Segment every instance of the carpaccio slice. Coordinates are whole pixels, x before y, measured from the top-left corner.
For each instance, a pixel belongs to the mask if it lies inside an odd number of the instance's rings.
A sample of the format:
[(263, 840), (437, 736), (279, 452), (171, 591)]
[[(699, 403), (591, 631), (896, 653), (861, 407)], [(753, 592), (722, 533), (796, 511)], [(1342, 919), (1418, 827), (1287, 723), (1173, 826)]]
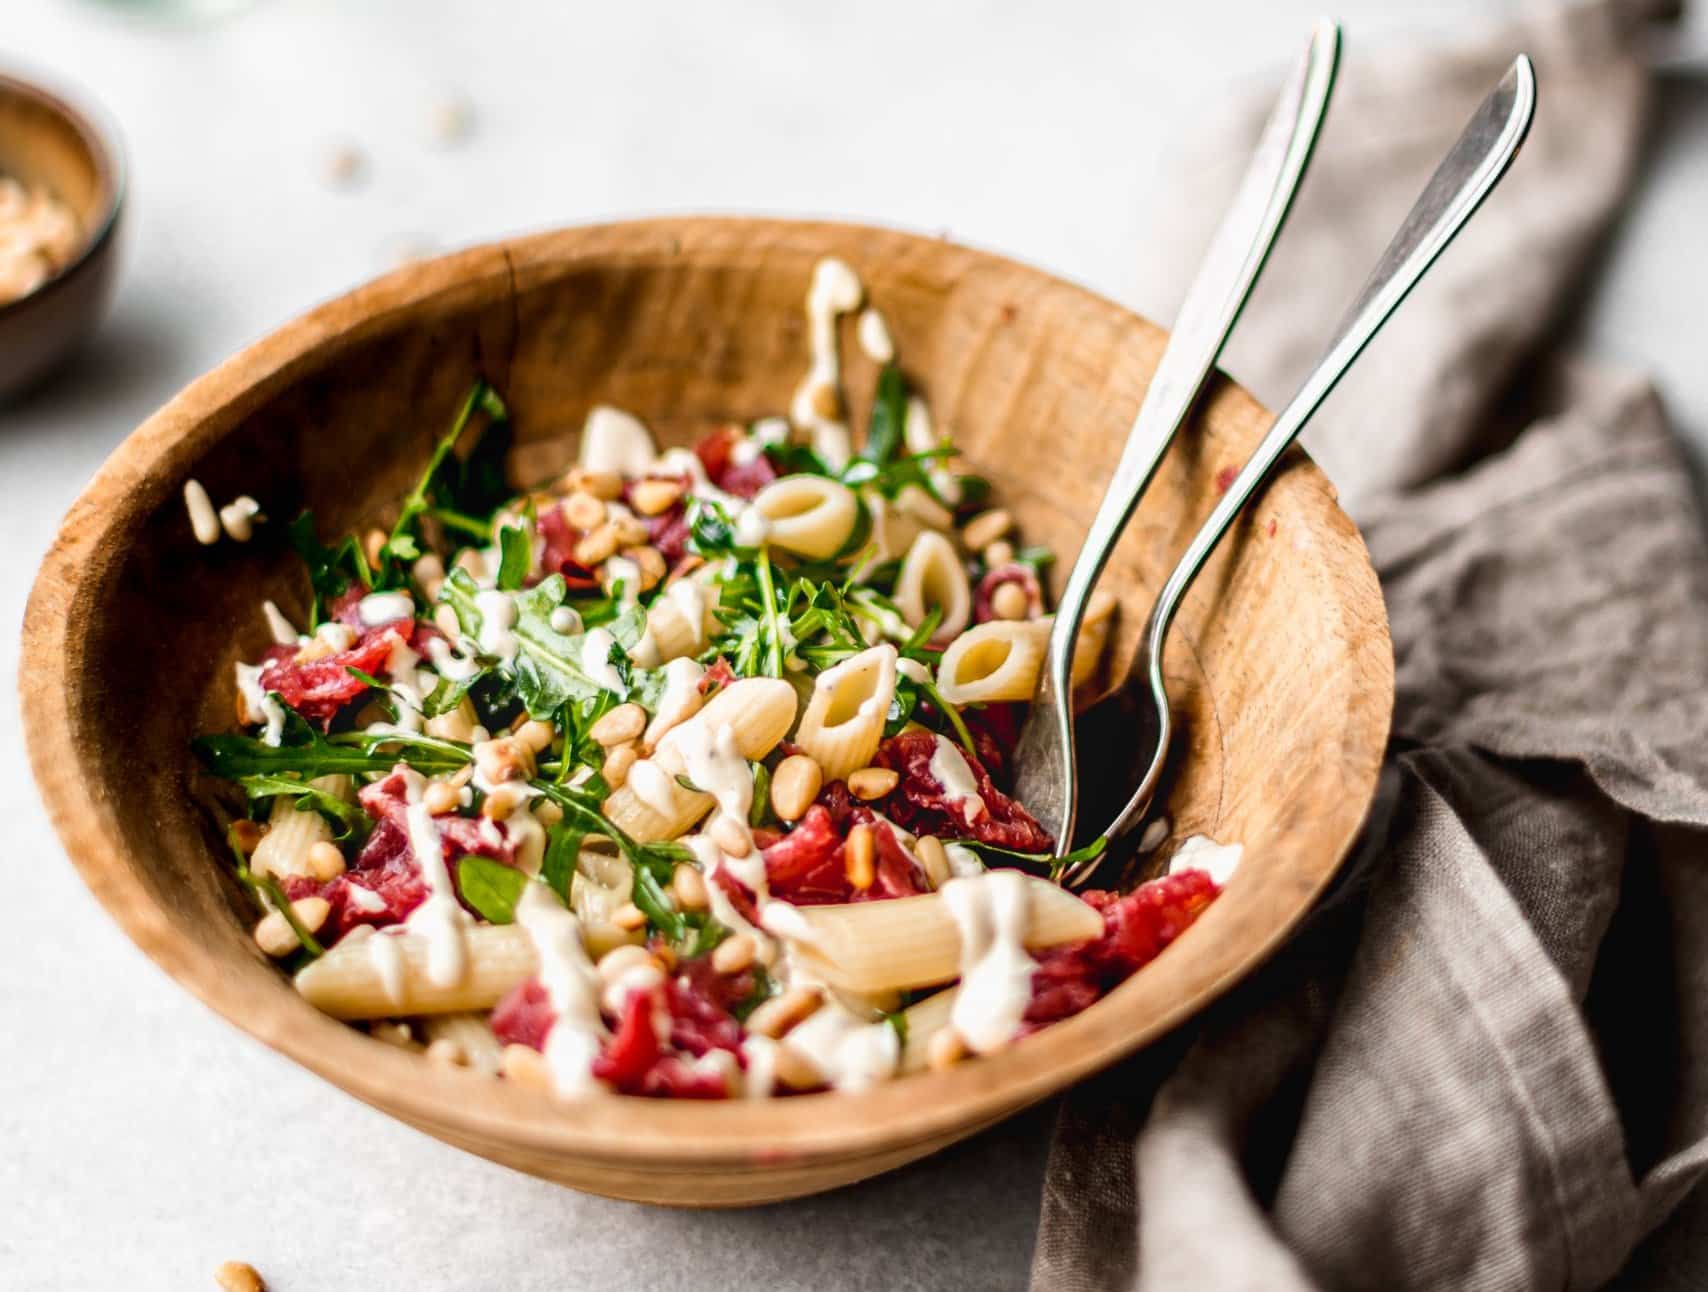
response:
[(962, 750), (986, 809), (969, 823), (960, 807), (947, 799), (945, 790), (929, 768), (939, 737), (927, 731), (904, 732), (881, 743), (873, 764), (895, 770), (900, 778), (895, 789), (880, 801), (884, 814), (914, 835), (929, 834), (948, 839), (969, 838), (1019, 852), (1040, 853), (1052, 848), (1052, 838), (1023, 807), (997, 789), (981, 759)]
[[(928, 891), (924, 876), (893, 833), (867, 805), (852, 803), (843, 782), (832, 782), (792, 831), (762, 849), (771, 896), (799, 905), (835, 904), (909, 896)], [(876, 849), (873, 884), (864, 890), (855, 889), (846, 875), (846, 835), (854, 824), (871, 825)]]
[(740, 427), (730, 426), (703, 439), (694, 447), (711, 483), (723, 492), (745, 499), (751, 499), (766, 485), (778, 478), (774, 466), (763, 453), (757, 453), (745, 461), (737, 461), (736, 447), (748, 441)]
[(349, 649), (320, 658), (299, 663), (292, 662), (295, 651), (288, 647), (272, 647), (257, 680), (263, 689), (278, 693), (288, 706), (304, 717), (326, 725), (340, 710), (369, 690), (367, 684), (349, 671), (354, 668), (374, 676), (386, 677), (390, 654), (399, 641), (406, 645), (414, 641), (417, 624), (413, 619), (402, 619), (363, 631)]
[(558, 506), (548, 506), (539, 513), (536, 523), (537, 533), (542, 543), (540, 566), (543, 575), (555, 573), (563, 576), (569, 591), (582, 592), (598, 590), (601, 586), (597, 573), (578, 563), (573, 556), (574, 548), (582, 535), (571, 526)]

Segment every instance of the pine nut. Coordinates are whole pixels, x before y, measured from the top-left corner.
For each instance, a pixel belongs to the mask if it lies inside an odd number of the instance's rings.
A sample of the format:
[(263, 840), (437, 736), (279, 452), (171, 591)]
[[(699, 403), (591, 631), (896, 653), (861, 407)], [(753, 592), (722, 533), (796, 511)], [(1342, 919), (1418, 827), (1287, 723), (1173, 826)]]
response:
[(773, 1073), (777, 1083), (787, 1089), (799, 1092), (814, 1089), (825, 1085), (824, 1077), (814, 1065), (797, 1051), (786, 1045), (779, 1045), (773, 1063)]
[(638, 738), (643, 732), (647, 724), (647, 714), (645, 709), (637, 703), (624, 703), (605, 713), (588, 732), (599, 745), (608, 748), (625, 744)]
[(859, 769), (848, 776), (846, 783), (851, 794), (862, 800), (874, 800), (890, 793), (896, 787), (900, 775), (892, 769), (872, 766)]
[(614, 525), (607, 523), (599, 526), (576, 544), (573, 554), (576, 562), (586, 568), (591, 569), (600, 565), (616, 553), (620, 544), (618, 533)]
[(998, 619), (1014, 621), (1026, 619), (1029, 607), (1029, 599), (1023, 586), (1015, 582), (1006, 582), (999, 585), (991, 594), (991, 611)]
[(631, 901), (618, 908), (612, 915), (612, 921), (618, 928), (628, 932), (637, 931), (647, 925), (647, 916)]
[(486, 559), (479, 548), (469, 547), (461, 550), (454, 559), (453, 566), (462, 570), (478, 582), (487, 575), (487, 566)]
[(622, 495), (623, 481), (619, 474), (578, 467), (569, 473), (568, 482), (573, 490), (583, 491), (602, 501), (614, 501)]
[[(282, 911), (274, 910), (265, 915), (255, 926), (254, 939), (263, 952), (274, 958), (285, 956), (296, 950), (299, 945), (298, 938)], [(312, 935), (325, 923), (330, 911), (329, 903), (321, 897), (308, 897), (291, 902), (291, 911), (305, 931)]]
[(440, 604), (433, 613), (433, 620), (436, 626), (448, 637), (454, 641), (459, 638), (461, 631), (460, 623), (453, 608), (448, 604)]
[(678, 908), (684, 911), (702, 911), (709, 907), (709, 895), (705, 879), (696, 867), (683, 862), (675, 868), (672, 878), (672, 895)]
[(957, 1029), (949, 1025), (933, 1035), (928, 1045), (928, 1066), (935, 1071), (946, 1070), (962, 1060), (968, 1054), (965, 1041)]
[(513, 814), (521, 800), (521, 795), (507, 784), (495, 789), (486, 796), (481, 805), (481, 815), (489, 820), (498, 821), (505, 820)]
[(265, 1283), (256, 1269), (247, 1263), (236, 1261), (226, 1261), (215, 1270), (216, 1282), (223, 1292), (265, 1292)]
[(649, 479), (638, 482), (630, 491), (629, 500), (635, 511), (644, 516), (656, 516), (670, 509), (683, 496), (681, 483), (670, 480)]
[(472, 750), (475, 769), (486, 784), (493, 785), (506, 781), (527, 779), (534, 766), (533, 752), (511, 736), (475, 743)]
[(336, 844), (323, 840), (312, 843), (305, 856), (306, 869), (309, 877), (319, 882), (326, 882), (345, 872), (346, 864), (343, 854)]
[(719, 814), (713, 820), (706, 832), (723, 853), (737, 859), (748, 857), (752, 848), (752, 843), (744, 827), (732, 818)]
[(384, 531), (376, 528), (368, 531), (364, 541), (364, 552), (369, 564), (377, 567), (380, 563), (389, 535)]
[(987, 569), (994, 569), (1013, 563), (1015, 553), (1012, 545), (1003, 539), (987, 545), (982, 552), (982, 558)]
[(522, 744), (536, 754), (543, 752), (550, 747), (556, 735), (556, 728), (550, 721), (530, 720), (525, 722), (517, 729), (515, 736)]
[(439, 1066), (452, 1067), (468, 1067), (469, 1057), (463, 1046), (447, 1037), (439, 1037), (430, 1042), (426, 1048), (426, 1059)]
[(646, 524), (630, 514), (618, 514), (611, 523), (617, 535), (619, 546), (637, 545), (646, 543), (650, 536), (650, 532)]
[(748, 1031), (776, 1039), (813, 1014), (821, 1006), (823, 998), (817, 989), (803, 987), (791, 989), (761, 1004), (750, 1014), (746, 1025)]
[(655, 547), (645, 544), (624, 549), (622, 555), (634, 563), (640, 571), (640, 590), (644, 592), (653, 589), (664, 577), (668, 567), (663, 556)]
[(460, 803), (460, 789), (442, 781), (428, 783), (422, 794), (422, 803), (429, 815), (434, 816), (448, 815), (456, 811)]
[(771, 797), (773, 809), (781, 820), (792, 823), (800, 819), (815, 800), (822, 785), (823, 775), (821, 767), (810, 755), (798, 754), (787, 757), (781, 761), (774, 772), (771, 784)]
[(617, 745), (609, 751), (602, 765), (601, 774), (611, 790), (621, 788), (626, 781), (629, 771), (637, 760), (636, 749), (632, 743)]
[(875, 880), (875, 839), (870, 825), (861, 824), (851, 827), (845, 843), (845, 873), (850, 883), (856, 890), (864, 891), (870, 888)]
[(532, 1048), (518, 1044), (508, 1044), (501, 1054), (500, 1072), (505, 1078), (525, 1087), (543, 1092), (550, 1092), (553, 1087), (551, 1075), (543, 1056)]
[(962, 539), (970, 550), (981, 550), (994, 542), (1005, 537), (1013, 527), (1012, 517), (1006, 509), (996, 508), (984, 512), (972, 518), (962, 530)]
[(414, 1037), (410, 1025), (402, 1021), (374, 1021), (369, 1024), (369, 1035), (383, 1043), (404, 1049), (413, 1049), (415, 1045)]
[(940, 889), (950, 876), (950, 868), (945, 848), (941, 841), (934, 836), (927, 835), (919, 837), (916, 841), (914, 850), (924, 869), (932, 890)]
[(827, 383), (819, 383), (813, 387), (809, 395), (810, 405), (815, 415), (824, 420), (831, 421), (839, 419), (843, 411), (843, 403), (840, 391), (834, 385)]
[(442, 581), (447, 573), (441, 559), (437, 554), (429, 552), (418, 558), (411, 568), (411, 575), (417, 583), (424, 586), (428, 583)]
[(292, 664), (305, 664), (329, 657), (337, 652), (329, 642), (317, 636), (311, 639), (299, 649), (292, 658)]
[(559, 505), (565, 519), (572, 528), (586, 532), (591, 532), (605, 522), (607, 509), (605, 503), (589, 492), (574, 492)]
[(642, 930), (624, 930), (609, 922), (588, 922), (582, 929), (589, 955), (596, 961), (622, 946), (638, 945), (645, 939)]
[(549, 827), (560, 823), (564, 818), (563, 809), (554, 801), (549, 798), (542, 797), (534, 803), (533, 814), (541, 824)]
[(722, 941), (712, 952), (712, 967), (716, 972), (726, 975), (738, 974), (751, 967), (755, 960), (756, 948), (752, 938), (745, 934), (736, 934)]
[(664, 967), (657, 958), (644, 947), (635, 945), (623, 945), (612, 950), (597, 962), (596, 969), (603, 984), (609, 986), (633, 971), (649, 968), (662, 972)]

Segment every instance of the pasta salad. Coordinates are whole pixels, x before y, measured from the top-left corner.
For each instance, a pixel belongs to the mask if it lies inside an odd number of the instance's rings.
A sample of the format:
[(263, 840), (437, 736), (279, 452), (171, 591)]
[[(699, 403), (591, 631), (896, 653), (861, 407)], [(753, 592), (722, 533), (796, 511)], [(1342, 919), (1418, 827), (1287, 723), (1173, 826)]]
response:
[[(235, 668), (237, 731), (200, 737), (195, 751), (236, 810), (227, 832), (239, 875), (263, 908), (254, 937), (315, 1007), (435, 1059), (555, 1092), (715, 1098), (844, 1089), (997, 1051), (1095, 1002), (1176, 938), (1216, 896), (1236, 853), (1192, 840), (1167, 874), (1128, 893), (1064, 891), (1046, 832), (1004, 789), (1021, 705), (1030, 700), (1050, 626), (1039, 573), (1049, 554), (1016, 544), (1010, 518), (960, 465), (896, 363), (888, 329), (845, 264), (822, 261), (806, 296), (812, 363), (785, 416), (718, 428), (689, 448), (662, 449), (636, 417), (604, 406), (590, 412), (571, 469), (517, 496), (505, 478), (510, 422), (499, 392), (481, 383), (466, 397), (390, 527), (326, 546), (307, 513), (288, 528), (311, 585), (300, 627), (269, 601), (262, 607), (275, 644)], [(850, 436), (838, 341), (842, 316), (855, 315), (858, 342), (881, 366), (862, 443)], [(1083, 625), (1075, 675), (1096, 669), (1114, 607), (1097, 602)], [(241, 533), (265, 519), (251, 503)], [(195, 485), (192, 515), (212, 506)]]

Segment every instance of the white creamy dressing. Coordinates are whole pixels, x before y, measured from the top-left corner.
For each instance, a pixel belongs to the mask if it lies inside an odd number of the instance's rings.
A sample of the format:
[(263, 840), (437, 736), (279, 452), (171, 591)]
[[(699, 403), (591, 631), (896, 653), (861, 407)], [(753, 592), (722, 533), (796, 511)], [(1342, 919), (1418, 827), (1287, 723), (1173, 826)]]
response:
[(897, 663), (897, 672), (902, 676), (922, 685), (930, 685), (932, 681), (930, 670), (924, 663), (910, 658), (900, 658)]
[(263, 666), (237, 662), (235, 666), (236, 685), (244, 700), (246, 711), (249, 715), (261, 714), (265, 728), (260, 738), (264, 744), (275, 747), (280, 745), (286, 714), (283, 705), (262, 686), (259, 679)]
[(835, 999), (827, 999), (813, 1014), (788, 1032), (785, 1044), (812, 1064), (832, 1087), (840, 1091), (858, 1091), (893, 1075), (899, 1066), (901, 1050), (898, 1032), (887, 1022), (868, 1022)]
[(743, 1039), (741, 1046), (742, 1055), (746, 1063), (742, 1084), (743, 1095), (747, 1098), (765, 1098), (771, 1094), (775, 1085), (776, 1060), (778, 1044), (773, 1038), (751, 1033)]
[(758, 508), (749, 506), (743, 509), (735, 518), (732, 530), (732, 537), (738, 546), (749, 548), (756, 548), (766, 543), (771, 529), (770, 522), (760, 512)]
[(466, 680), (476, 675), (480, 670), (480, 665), (476, 660), (453, 649), (450, 644), (440, 637), (430, 637), (426, 643), (426, 648), (435, 670), (441, 677), (457, 682)]
[(857, 325), (857, 338), (862, 351), (875, 362), (882, 364), (890, 362), (895, 356), (895, 347), (883, 316), (875, 307), (869, 306), (860, 313)]
[(218, 541), (222, 532), (219, 518), (205, 489), (198, 480), (190, 479), (183, 486), (183, 496), (194, 536), (201, 545), (212, 545)]
[(493, 589), (483, 589), (475, 595), (475, 606), (483, 618), (478, 636), (478, 645), (483, 653), (494, 656), (508, 664), (513, 662), (519, 646), (518, 639), (512, 630), (517, 621), (518, 611), (513, 594)]
[(1162, 816), (1148, 823), (1141, 835), (1137, 845), (1137, 851), (1141, 854), (1152, 852), (1162, 844), (1168, 836), (1170, 829), (1168, 817)]
[(556, 1015), (545, 1041), (544, 1054), (557, 1093), (565, 1095), (585, 1094), (602, 1088), (590, 1069), (609, 1033), (600, 1017), (600, 980), (583, 944), (580, 922), (544, 884), (529, 883), (516, 906), (516, 921), (527, 932), (537, 952), (538, 976)]
[(300, 634), (272, 600), (263, 600), (262, 611), (275, 645), (297, 645), (301, 639)]
[(550, 613), (549, 624), (553, 631), (566, 636), (580, 633), (582, 626), (582, 620), (578, 612), (568, 606), (559, 606)]
[(394, 636), (387, 660), (388, 689), (393, 701), (395, 720), (371, 723), (364, 729), (366, 733), (419, 734), (424, 724), (424, 695), (435, 685), (431, 676), (423, 680), (418, 668), (421, 658), (401, 636)]
[(615, 473), (627, 477), (644, 476), (655, 458), (655, 443), (647, 427), (631, 414), (602, 404), (591, 410), (583, 429), (578, 458), (579, 465), (589, 470)]
[(622, 677), (610, 660), (610, 654), (615, 642), (610, 632), (602, 628), (596, 628), (587, 633), (581, 646), (579, 662), (584, 673), (597, 685), (604, 689), (620, 693), (623, 689)]
[(377, 893), (361, 885), (352, 883), (347, 887), (347, 898), (349, 905), (365, 913), (378, 913), (387, 909), (385, 900)]
[(313, 637), (335, 652), (339, 652), (349, 649), (355, 642), (357, 634), (349, 625), (336, 621), (328, 621), (318, 625)]
[(662, 817), (669, 818), (674, 814), (675, 791), (678, 787), (674, 779), (649, 758), (636, 761), (629, 770), (625, 784), (640, 802)]
[(939, 735), (927, 769), (943, 790), (946, 800), (958, 805), (964, 820), (970, 825), (977, 822), (987, 809), (979, 793), (977, 782), (968, 763), (957, 745)]
[(848, 427), (838, 418), (824, 416), (814, 407), (814, 394), (822, 386), (840, 392), (841, 368), (837, 331), (837, 318), (858, 308), (864, 295), (859, 279), (848, 265), (836, 258), (825, 258), (817, 263), (806, 302), (812, 365), (791, 401), (790, 418), (795, 428), (809, 435), (814, 449), (832, 468), (839, 469), (849, 462), (851, 451)]
[(1204, 870), (1219, 887), (1226, 885), (1233, 875), (1243, 855), (1243, 845), (1238, 843), (1220, 844), (1204, 835), (1194, 835), (1185, 840), (1170, 860), (1168, 873), (1172, 875), (1188, 869)]
[[(624, 1012), (629, 995), (635, 990), (651, 992), (665, 983), (666, 977), (658, 963), (643, 960), (618, 973), (612, 980), (604, 985), (601, 996), (601, 1006), (606, 1013), (620, 1017)], [(660, 1040), (667, 1039), (669, 1027), (666, 1013), (664, 1034)]]
[(363, 626), (372, 627), (406, 619), (414, 619), (415, 607), (411, 594), (395, 591), (368, 594), (357, 603), (357, 615)]
[(706, 598), (704, 589), (690, 578), (679, 578), (665, 588), (665, 596), (695, 628), (696, 632), (703, 632), (706, 612)]
[(260, 505), (253, 497), (242, 495), (218, 510), (219, 521), (226, 535), (236, 542), (247, 542), (253, 535), (253, 526), (256, 521), (266, 519), (262, 516)]
[[(941, 447), (941, 442), (934, 429), (928, 407), (922, 398), (912, 395), (908, 400), (904, 422), (903, 437), (910, 453), (919, 454), (930, 452)], [(963, 497), (959, 479), (938, 460), (926, 472), (936, 494), (949, 506), (958, 505)]]
[[(388, 931), (379, 931), (366, 939), (368, 958), (385, 992), (387, 998), (394, 1006), (402, 1008), (407, 998), (406, 967), (402, 950), (396, 935)], [(351, 885), (352, 894), (358, 890), (358, 886)]]
[(1018, 871), (998, 868), (974, 878), (953, 878), (939, 891), (956, 923), (961, 937), (960, 980), (951, 1014), (951, 1022), (974, 1052), (988, 1055), (1012, 1041), (1028, 1005), (1036, 962), (1027, 954), (1024, 944), (1029, 914), (1026, 877)]
[(641, 569), (635, 561), (623, 556), (612, 556), (605, 561), (602, 568), (602, 581), (603, 589), (607, 595), (614, 595), (620, 583), (621, 587), (620, 603), (626, 606), (637, 604), (640, 595)]
[(425, 781), (417, 772), (404, 770), (407, 806), (405, 820), (408, 842), (428, 890), (427, 898), (407, 916), (403, 924), (426, 939), (428, 957), (428, 977), (436, 986), (449, 987), (461, 982), (467, 971), (468, 955), (463, 931), (473, 922), (457, 900), (439, 830), (422, 797)]
[(947, 843), (945, 847), (945, 854), (948, 861), (951, 876), (957, 878), (975, 877), (986, 872), (984, 863), (973, 849), (957, 843)]

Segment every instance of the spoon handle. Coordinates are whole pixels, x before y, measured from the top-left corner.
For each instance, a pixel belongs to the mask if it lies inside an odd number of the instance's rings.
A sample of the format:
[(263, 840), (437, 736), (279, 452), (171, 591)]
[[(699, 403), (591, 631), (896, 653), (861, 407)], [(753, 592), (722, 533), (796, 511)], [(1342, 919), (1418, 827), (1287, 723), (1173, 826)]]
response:
[[(1144, 632), (1143, 655), (1153, 693), (1163, 698), (1161, 664), (1164, 641), (1183, 596), (1216, 546), (1281, 456), (1358, 356), (1500, 180), (1526, 136), (1535, 109), (1535, 77), (1530, 59), (1521, 54), (1482, 104), (1434, 174), (1378, 262), (1320, 361), (1276, 420), (1188, 546), (1159, 595)], [(1154, 777), (1148, 778), (1107, 832), (1113, 838), (1138, 822), (1154, 788)]]
[(1040, 766), (1046, 759), (1030, 760), (1041, 773), (1030, 788), (1034, 809), (1059, 819), (1047, 823), (1059, 839), (1071, 838), (1073, 800), (1072, 732), (1070, 707), (1072, 656), (1088, 598), (1114, 546), (1220, 354), (1284, 222), (1321, 127), (1337, 69), (1340, 39), (1339, 25), (1325, 18), (1316, 25), (1307, 53), (1285, 85), (1235, 197), (1186, 296), (1164, 354), (1150, 382), (1120, 458), (1060, 596), (1029, 723), (1056, 723), (1054, 742), (1065, 765)]

